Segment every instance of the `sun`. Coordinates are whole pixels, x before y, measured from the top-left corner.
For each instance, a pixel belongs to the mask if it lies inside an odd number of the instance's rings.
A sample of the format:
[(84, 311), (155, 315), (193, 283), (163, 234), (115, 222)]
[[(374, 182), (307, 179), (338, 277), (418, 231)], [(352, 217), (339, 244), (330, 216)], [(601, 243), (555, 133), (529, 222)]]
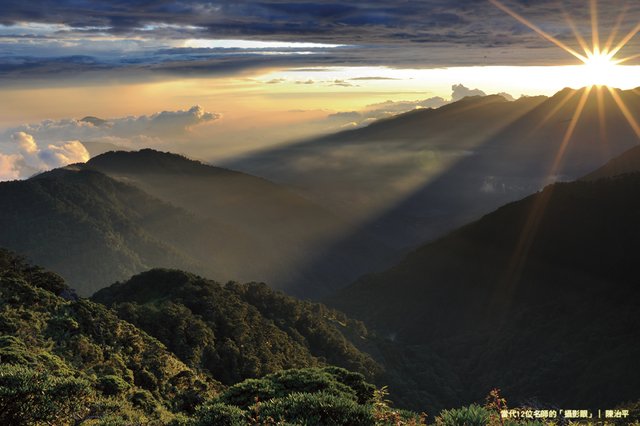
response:
[(610, 85), (612, 77), (616, 74), (618, 67), (619, 61), (614, 58), (612, 54), (605, 52), (599, 52), (597, 49), (593, 52), (588, 52), (581, 68), (580, 69), (584, 76), (584, 81), (595, 86), (606, 86)]
[[(616, 23), (605, 43), (601, 42), (598, 21), (598, 0), (589, 0), (591, 16), (591, 46), (584, 38), (570, 16), (565, 14), (565, 19), (582, 51), (571, 47), (515, 12), (498, 0), (488, 0), (494, 5), (534, 31), (542, 37), (576, 58), (583, 64), (574, 68), (579, 75), (575, 76), (576, 81), (580, 81), (588, 85), (580, 90), (566, 92), (563, 99), (557, 106), (543, 121), (546, 121), (556, 114), (571, 98), (579, 94), (579, 100), (567, 127), (564, 137), (559, 144), (557, 152), (546, 176), (557, 176), (564, 156), (591, 95), (595, 93), (602, 142), (607, 143), (606, 128), (607, 115), (605, 109), (604, 96), (607, 91), (640, 141), (640, 124), (614, 85), (619, 80), (621, 64), (640, 57), (640, 54), (619, 59), (618, 54), (640, 31), (640, 22), (625, 36), (619, 39), (618, 34), (625, 15), (626, 7), (622, 10)], [(532, 245), (533, 239), (551, 197), (553, 187), (540, 193), (529, 213), (508, 267), (508, 271), (505, 277), (508, 282), (516, 282)]]
[[(501, 0), (488, 0), (494, 5), (531, 29), (545, 39), (579, 60), (582, 64), (577, 71), (581, 74), (576, 76), (576, 81), (592, 86), (602, 86), (613, 87), (618, 81), (622, 64), (631, 60), (640, 58), (640, 54), (619, 59), (618, 54), (640, 31), (640, 22), (628, 33), (620, 37), (619, 33), (626, 9), (622, 11), (615, 26), (610, 33), (607, 41), (601, 40), (598, 21), (598, 11), (597, 0), (590, 0), (591, 18), (591, 32), (592, 38), (591, 43), (587, 42), (570, 16), (565, 14), (565, 20), (573, 32), (580, 48), (575, 49), (542, 29), (503, 4)], [(619, 39), (617, 43), (615, 38)]]

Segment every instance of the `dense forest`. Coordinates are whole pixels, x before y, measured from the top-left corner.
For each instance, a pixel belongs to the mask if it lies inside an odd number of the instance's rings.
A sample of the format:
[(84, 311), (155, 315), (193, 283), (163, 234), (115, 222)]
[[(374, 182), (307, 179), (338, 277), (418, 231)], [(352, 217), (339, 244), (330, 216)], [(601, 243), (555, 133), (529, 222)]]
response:
[(369, 345), (368, 332), (364, 325), (320, 304), (300, 301), (271, 289), (264, 284), (241, 284), (230, 282), (224, 286), (188, 273), (172, 270), (154, 270), (135, 276), (126, 282), (115, 284), (96, 293), (92, 299), (114, 308), (118, 315), (161, 341), (188, 365), (205, 371), (225, 384), (231, 384), (247, 378), (255, 378), (286, 369), (308, 367), (331, 364), (359, 372), (373, 380), (383, 370), (370, 356), (360, 351), (349, 339), (353, 340), (363, 347)]
[[(418, 425), (427, 423), (427, 414), (393, 408), (386, 387), (377, 388), (361, 373), (330, 365), (352, 363), (355, 369), (377, 368), (371, 360), (344, 341), (339, 328), (351, 329), (357, 334), (366, 333), (362, 325), (320, 305), (300, 302), (256, 284), (223, 286), (183, 272), (156, 270), (134, 277), (130, 282), (117, 284), (95, 296), (116, 306), (116, 312), (99, 303), (78, 297), (58, 275), (32, 265), (6, 250), (0, 250), (0, 422), (9, 425), (182, 425), (186, 426), (243, 425)], [(500, 410), (507, 407), (495, 392), (484, 404), (442, 411), (431, 419), (439, 425), (468, 425), (501, 424)], [(167, 345), (119, 317), (119, 313), (134, 319), (139, 312), (154, 311), (155, 325), (142, 321), (146, 328), (155, 332)], [(265, 339), (273, 340), (272, 351), (264, 351)], [(253, 325), (263, 336), (242, 329)], [(345, 348), (332, 354), (327, 353), (341, 343)], [(238, 311), (227, 319), (223, 318), (230, 309)], [(256, 364), (257, 353), (264, 357), (262, 364)], [(209, 308), (203, 317), (197, 309)], [(226, 383), (222, 383), (215, 378), (218, 373)]]

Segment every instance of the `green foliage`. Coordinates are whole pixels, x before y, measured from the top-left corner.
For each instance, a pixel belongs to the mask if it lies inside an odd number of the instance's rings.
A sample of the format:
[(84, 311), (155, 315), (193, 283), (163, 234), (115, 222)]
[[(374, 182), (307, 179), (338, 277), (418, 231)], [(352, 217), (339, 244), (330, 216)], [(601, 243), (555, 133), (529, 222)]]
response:
[(132, 393), (129, 399), (134, 407), (140, 408), (143, 412), (148, 413), (153, 413), (158, 407), (158, 403), (154, 397), (149, 391), (145, 390), (139, 390)]
[(194, 423), (194, 426), (210, 426), (214, 425), (219, 426), (244, 426), (249, 423), (248, 414), (240, 408), (222, 403), (217, 402), (201, 405), (196, 414), (197, 419)]
[(323, 391), (314, 393), (292, 393), (284, 397), (271, 400), (252, 407), (258, 421), (266, 422), (271, 419), (297, 425), (311, 426), (316, 425), (337, 426), (348, 425), (359, 426), (374, 425), (375, 423), (371, 407), (360, 405), (351, 399), (338, 396)]
[(103, 394), (107, 396), (111, 396), (118, 395), (123, 393), (129, 389), (130, 385), (120, 377), (113, 375), (106, 375), (108, 376), (103, 376), (98, 379), (97, 387), (101, 390)]
[(259, 379), (249, 379), (230, 387), (217, 398), (204, 404), (195, 414), (196, 425), (228, 424), (233, 425), (249, 424), (268, 425), (373, 425), (416, 426), (424, 423), (422, 417), (415, 413), (390, 408), (390, 402), (385, 399), (386, 391), (376, 391), (374, 387), (366, 382), (362, 375), (334, 367), (295, 369), (272, 374)]
[[(160, 343), (132, 325), (121, 320), (103, 306), (87, 300), (74, 298), (66, 299), (51, 292), (49, 288), (60, 290), (56, 277), (38, 269), (25, 267), (21, 260), (6, 252), (0, 252), (0, 301), (0, 370), (2, 374), (2, 393), (3, 415), (18, 418), (28, 410), (33, 417), (24, 417), (35, 422), (71, 423), (75, 420), (84, 420), (87, 425), (96, 420), (110, 424), (141, 424), (167, 422), (194, 411), (196, 405), (215, 394), (215, 382), (192, 371), (172, 354)], [(47, 286), (46, 277), (52, 278), (54, 283)], [(146, 391), (141, 385), (152, 388), (152, 392)], [(35, 276), (36, 284), (30, 281)], [(7, 422), (1, 424), (21, 424)]]
[(476, 404), (473, 404), (469, 406), (456, 409), (444, 410), (442, 411), (436, 420), (436, 424), (440, 426), (486, 426), (489, 422), (490, 418), (490, 414), (488, 410)]
[(5, 364), (0, 364), (0, 424), (13, 425), (23, 425), (46, 423), (56, 423), (81, 416), (92, 393), (89, 383), (84, 380), (69, 376), (55, 376), (24, 366)]
[[(230, 283), (225, 286), (181, 271), (156, 269), (133, 277), (128, 282), (115, 284), (96, 293), (93, 300), (115, 308), (120, 317), (139, 327), (162, 342), (191, 367), (204, 370), (225, 384), (233, 384), (248, 378), (255, 378), (286, 369), (319, 366), (329, 363), (360, 372), (373, 379), (382, 370), (369, 356), (356, 348), (352, 341), (366, 342), (367, 331), (363, 325), (321, 305), (300, 301), (273, 290), (262, 284), (244, 284)], [(146, 385), (136, 376), (136, 384), (151, 390), (153, 384)], [(344, 380), (361, 380), (356, 376), (350, 376), (345, 372)]]
[(356, 375), (360, 378), (359, 382), (352, 378), (351, 382), (354, 388), (346, 384), (341, 380), (348, 371), (336, 368), (326, 368), (322, 369), (313, 368), (309, 369), (292, 369), (268, 375), (258, 379), (250, 379), (229, 387), (220, 395), (219, 400), (227, 404), (237, 406), (246, 409), (257, 401), (265, 401), (286, 396), (292, 393), (312, 393), (321, 392), (357, 402), (359, 401), (368, 402), (373, 394), (373, 386), (365, 382), (363, 375)]

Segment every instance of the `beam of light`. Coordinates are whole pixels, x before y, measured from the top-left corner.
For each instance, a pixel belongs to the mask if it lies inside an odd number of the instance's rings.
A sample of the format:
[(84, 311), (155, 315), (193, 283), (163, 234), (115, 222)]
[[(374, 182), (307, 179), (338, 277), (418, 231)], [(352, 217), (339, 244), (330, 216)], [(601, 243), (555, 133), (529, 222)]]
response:
[(620, 59), (615, 61), (617, 65), (630, 61), (640, 58), (640, 54), (635, 54), (637, 55), (634, 55)]
[(584, 62), (586, 62), (587, 58), (556, 38), (546, 32), (525, 18), (513, 11), (505, 5), (498, 0), (489, 0), (490, 2), (501, 10), (508, 14), (540, 35), (544, 38), (553, 43), (564, 50), (568, 53), (574, 56)]
[(615, 25), (604, 45), (602, 45), (599, 27), (599, 14), (597, 0), (589, 0), (591, 19), (591, 47), (587, 42), (567, 12), (563, 10), (564, 17), (585, 55), (579, 53), (561, 41), (547, 33), (540, 28), (509, 8), (499, 0), (488, 0), (495, 6), (515, 19), (533, 30), (545, 39), (558, 46), (584, 63), (581, 73), (587, 77), (588, 85), (607, 85), (614, 80), (614, 76), (620, 69), (618, 65), (640, 57), (640, 54), (621, 59), (614, 57), (640, 30), (640, 24), (637, 25), (618, 42), (613, 49), (611, 47), (614, 43), (623, 22), (627, 5), (625, 4), (622, 12), (618, 17)]
[(609, 158), (609, 142), (607, 134), (607, 126), (604, 101), (603, 90), (602, 86), (596, 86), (596, 93), (598, 112), (599, 124), (600, 136), (600, 140), (603, 146), (603, 150), (605, 155), (605, 158)]
[(593, 48), (592, 52), (596, 55), (600, 53), (600, 41), (599, 32), (598, 17), (597, 0), (591, 0), (590, 4), (591, 14), (592, 39), (592, 43)]
[(618, 17), (614, 26), (604, 46), (603, 51), (610, 52), (614, 42), (622, 25), (626, 12), (628, 8), (628, 3), (625, 2), (621, 12)]
[[(514, 286), (519, 279), (539, 225), (553, 193), (553, 186), (549, 186), (535, 197), (532, 208), (526, 220), (512, 256), (508, 266), (505, 281), (509, 289), (513, 290)], [(586, 88), (584, 91), (565, 134), (550, 170), (548, 176), (553, 176), (556, 174), (564, 156), (566, 149), (573, 135), (586, 104), (592, 88)]]
[[(543, 37), (582, 61), (585, 75), (592, 81), (592, 85), (585, 88), (551, 165), (548, 176), (555, 176), (559, 171), (567, 149), (576, 129), (592, 90), (595, 88), (596, 92), (600, 130), (600, 137), (603, 143), (607, 143), (605, 106), (602, 85), (616, 74), (618, 64), (640, 57), (640, 55), (632, 56), (618, 60), (615, 56), (640, 30), (640, 23), (627, 33), (611, 50), (623, 21), (626, 4), (604, 46), (601, 45), (599, 30), (597, 0), (590, 0), (592, 46), (590, 48), (570, 17), (565, 14), (565, 20), (571, 28), (579, 44), (587, 56), (581, 55), (514, 12), (497, 0), (489, 0), (494, 5), (533, 30)], [(512, 293), (520, 278), (538, 229), (552, 196), (554, 189), (553, 185), (546, 188), (533, 199), (531, 208), (526, 218), (507, 267), (504, 283), (507, 287), (505, 291)], [(609, 92), (635, 134), (640, 140), (640, 126), (618, 92), (607, 85)], [(557, 113), (572, 96), (566, 96), (564, 100), (545, 118), (544, 122)]]
[(572, 90), (566, 94), (562, 100), (558, 103), (556, 105), (540, 122), (534, 129), (534, 132), (538, 130), (543, 126), (552, 118), (579, 92)]
[(607, 53), (612, 57), (614, 57), (630, 40), (634, 38), (637, 33), (640, 32), (640, 24), (639, 22), (632, 30), (609, 52)]
[(573, 135), (579, 120), (585, 107), (587, 101), (593, 87), (586, 87), (576, 109), (566, 133), (561, 143), (551, 168), (549, 176), (553, 176), (557, 174), (559, 168), (564, 157), (564, 154)]
[(609, 87), (607, 87), (612, 97), (623, 114), (631, 128), (632, 128), (638, 137), (640, 139), (640, 126), (633, 115), (616, 90)]
[(582, 35), (579, 31), (572, 18), (564, 11), (564, 18), (567, 23), (571, 29), (579, 44), (585, 53), (586, 56), (592, 53), (590, 48), (586, 41)]

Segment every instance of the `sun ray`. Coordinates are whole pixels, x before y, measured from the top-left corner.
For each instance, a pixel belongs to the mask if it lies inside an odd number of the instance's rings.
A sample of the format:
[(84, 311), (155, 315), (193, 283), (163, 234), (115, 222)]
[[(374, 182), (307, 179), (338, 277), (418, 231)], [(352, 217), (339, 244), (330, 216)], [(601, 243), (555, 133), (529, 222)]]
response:
[(621, 59), (615, 57), (640, 31), (640, 23), (629, 32), (613, 47), (623, 22), (628, 5), (625, 0), (622, 12), (618, 15), (615, 25), (603, 46), (600, 32), (598, 0), (589, 0), (591, 35), (591, 46), (587, 41), (574, 21), (562, 6), (561, 10), (565, 21), (571, 29), (580, 48), (584, 51), (584, 55), (569, 46), (543, 30), (507, 6), (500, 0), (489, 0), (493, 5), (528, 27), (545, 39), (561, 48), (584, 63), (582, 70), (583, 81), (590, 85), (608, 85), (622, 70), (618, 65), (640, 58), (640, 54), (629, 56)]
[(609, 87), (607, 87), (612, 97), (623, 114), (625, 118), (630, 126), (634, 131), (640, 140), (640, 126), (631, 112), (625, 103), (616, 90)]
[(590, 5), (591, 16), (592, 38), (592, 47), (593, 47), (592, 51), (594, 55), (598, 55), (600, 52), (600, 41), (599, 30), (598, 15), (597, 0), (591, 0)]
[(574, 133), (587, 101), (593, 87), (586, 87), (576, 109), (566, 133), (561, 143), (549, 173), (549, 176), (553, 176), (557, 174), (560, 165), (567, 147)]
[(611, 49), (621, 27), (628, 8), (628, 4), (626, 1), (621, 12), (618, 17), (606, 42), (604, 46), (603, 51), (609, 53)]
[[(505, 278), (509, 291), (513, 291), (520, 276), (529, 252), (531, 248), (535, 234), (542, 219), (547, 206), (551, 198), (553, 187), (551, 186), (540, 192), (534, 200), (533, 205), (528, 215), (513, 253), (511, 257)], [(573, 135), (582, 114), (591, 91), (591, 88), (585, 88), (562, 141), (551, 168), (547, 176), (553, 177), (557, 172), (567, 147)]]
[(588, 44), (582, 35), (579, 31), (572, 18), (564, 10), (563, 14), (565, 20), (571, 29), (579, 44), (587, 56), (592, 53), (592, 52)]
[(601, 86), (596, 86), (596, 93), (598, 112), (599, 126), (600, 136), (600, 140), (603, 146), (603, 149), (607, 158), (609, 157), (609, 146), (607, 132), (607, 127), (603, 89)]
[(640, 54), (636, 54), (634, 55), (620, 59), (615, 60), (615, 64), (617, 65), (634, 60), (640, 58)]
[(548, 113), (534, 129), (534, 132), (538, 130), (543, 126), (565, 106), (578, 92), (573, 90), (566, 94), (562, 100), (556, 104), (552, 110)]
[(607, 53), (611, 56), (609, 57), (614, 57), (622, 48), (626, 46), (627, 43), (637, 35), (640, 30), (640, 24), (639, 22), (632, 30), (609, 52)]
[(509, 8), (498, 0), (489, 0), (492, 4), (511, 16), (523, 24), (527, 26), (547, 40), (553, 43), (567, 52), (584, 62), (585, 62), (589, 59), (561, 41), (546, 32)]

